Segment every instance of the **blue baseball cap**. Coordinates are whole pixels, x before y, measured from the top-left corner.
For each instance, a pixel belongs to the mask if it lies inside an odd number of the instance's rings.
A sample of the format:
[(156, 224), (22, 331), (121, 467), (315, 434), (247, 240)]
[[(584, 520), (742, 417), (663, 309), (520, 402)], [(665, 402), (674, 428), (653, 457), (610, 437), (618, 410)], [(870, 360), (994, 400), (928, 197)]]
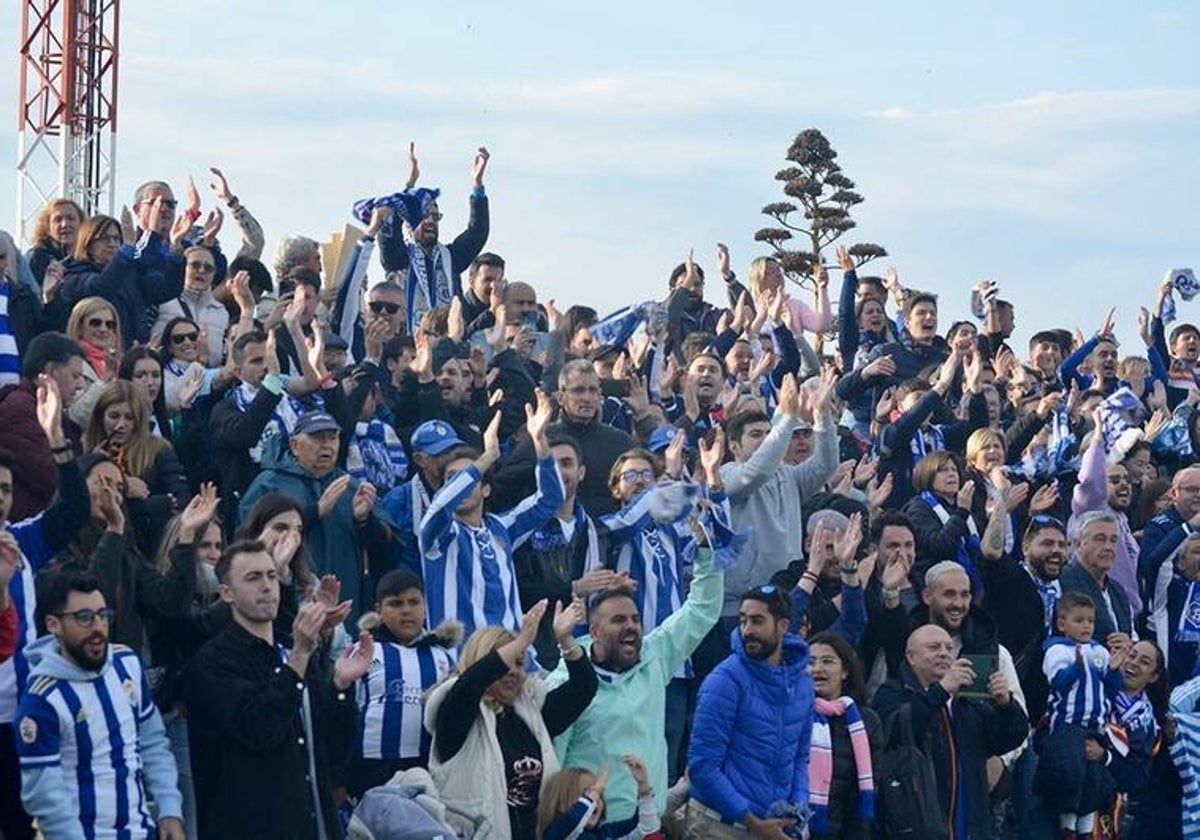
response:
[[(662, 426), (654, 430), (651, 434), (648, 441), (648, 448), (651, 452), (660, 453), (666, 450), (678, 434), (684, 434), (683, 430), (675, 426)], [(687, 447), (686, 441), (684, 446)]]
[(341, 431), (340, 425), (331, 415), (323, 411), (310, 411), (301, 415), (292, 434), (308, 434), (326, 431)]
[(424, 423), (415, 429), (410, 438), (412, 452), (434, 456), (439, 455), (456, 446), (465, 445), (451, 425), (441, 420), (432, 420)]

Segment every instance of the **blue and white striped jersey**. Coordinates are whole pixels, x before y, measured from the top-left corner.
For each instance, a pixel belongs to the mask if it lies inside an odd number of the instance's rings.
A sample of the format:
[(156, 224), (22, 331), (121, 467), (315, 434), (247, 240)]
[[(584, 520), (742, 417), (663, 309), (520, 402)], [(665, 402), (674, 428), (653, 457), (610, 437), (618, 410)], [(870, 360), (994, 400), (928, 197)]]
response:
[[(1055, 636), (1046, 641), (1043, 669), (1051, 687), (1046, 712), (1051, 730), (1063, 724), (1079, 725), (1089, 730), (1099, 730), (1105, 723), (1111, 711), (1111, 699), (1124, 686), (1120, 669), (1109, 669), (1110, 654), (1104, 646), (1094, 641), (1083, 643), (1061, 636)], [(1077, 661), (1077, 648), (1081, 650), (1083, 665)]]
[(36, 602), (34, 581), (37, 573), (54, 555), (43, 534), (42, 523), (44, 512), (27, 519), (4, 527), (16, 538), (21, 550), (20, 566), (9, 585), (9, 593), (18, 615), (18, 633), (17, 650), (12, 659), (0, 664), (0, 724), (14, 720), (19, 698), (24, 689), (30, 668), (22, 650), (36, 638), (35, 610)]
[(512, 552), (552, 516), (566, 496), (554, 459), (549, 457), (537, 460), (537, 491), (504, 514), (484, 514), (482, 527), (475, 528), (456, 518), (455, 510), (481, 480), (480, 472), (472, 465), (444, 484), (435, 495), (421, 522), (419, 536), (427, 604), (427, 628), (432, 628), (450, 618), (464, 624), (464, 639), (481, 626), (498, 625), (518, 633), (522, 614)]
[(431, 736), (423, 724), (426, 692), (451, 672), (456, 660), (454, 651), (432, 644), (412, 646), (376, 640), (371, 669), (358, 683), (357, 692), (360, 726), (356, 753), (360, 758), (390, 760), (419, 758), (424, 765), (429, 756)]
[[(139, 730), (157, 714), (141, 662), (132, 649), (111, 644), (107, 666), (89, 680), (68, 679), (34, 673), (19, 706), (16, 738), (27, 808), (38, 817), (34, 776), (44, 768), (61, 768), (62, 790), (57, 792), (59, 805), (69, 805), (67, 812), (77, 819), (85, 838), (147, 838), (156, 836), (155, 824), (148, 809)], [(156, 730), (162, 736), (160, 721)]]
[[(608, 566), (616, 571), (625, 571), (636, 584), (635, 599), (640, 612), (643, 631), (647, 633), (657, 628), (681, 606), (685, 597), (684, 576), (696, 556), (697, 542), (691, 526), (697, 493), (680, 509), (672, 522), (658, 523), (651, 514), (656, 498), (668, 485), (661, 484), (649, 488), (618, 512), (601, 518), (600, 525), (607, 530), (609, 551)], [(733, 537), (728, 501), (722, 492), (711, 496), (712, 507), (700, 514), (698, 521), (708, 534), (710, 546), (716, 551)], [(691, 676), (689, 664), (682, 675)]]

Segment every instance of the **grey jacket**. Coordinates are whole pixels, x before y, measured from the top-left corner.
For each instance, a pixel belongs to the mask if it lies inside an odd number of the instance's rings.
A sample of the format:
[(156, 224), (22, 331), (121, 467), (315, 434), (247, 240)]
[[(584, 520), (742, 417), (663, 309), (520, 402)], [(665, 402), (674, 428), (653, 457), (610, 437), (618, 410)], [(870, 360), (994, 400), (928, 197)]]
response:
[(737, 565), (727, 571), (722, 616), (736, 616), (741, 595), (755, 586), (769, 582), (773, 574), (785, 568), (790, 561), (802, 559), (803, 501), (821, 489), (838, 464), (837, 429), (829, 418), (817, 417), (814, 426), (813, 453), (805, 462), (796, 466), (782, 464), (792, 433), (798, 426), (797, 421), (777, 411), (770, 431), (757, 450), (746, 461), (726, 463), (721, 469), (721, 478), (730, 501), (734, 529), (749, 533), (749, 540)]

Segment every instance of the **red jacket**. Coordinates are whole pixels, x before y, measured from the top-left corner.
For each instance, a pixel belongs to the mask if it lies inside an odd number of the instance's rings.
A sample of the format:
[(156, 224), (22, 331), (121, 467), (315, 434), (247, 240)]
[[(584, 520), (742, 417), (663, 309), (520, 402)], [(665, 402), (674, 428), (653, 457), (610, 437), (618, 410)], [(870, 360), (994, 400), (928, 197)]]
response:
[(18, 636), (18, 616), (15, 606), (10, 600), (7, 609), (0, 613), (0, 664), (11, 658), (16, 652)]
[(18, 384), (0, 387), (0, 448), (9, 451), (17, 460), (13, 471), (14, 493), (13, 502), (8, 521), (18, 522), (44, 510), (51, 504), (57, 490), (57, 470), (48, 440), (37, 419), (36, 410), (36, 390), (30, 382), (23, 380)]

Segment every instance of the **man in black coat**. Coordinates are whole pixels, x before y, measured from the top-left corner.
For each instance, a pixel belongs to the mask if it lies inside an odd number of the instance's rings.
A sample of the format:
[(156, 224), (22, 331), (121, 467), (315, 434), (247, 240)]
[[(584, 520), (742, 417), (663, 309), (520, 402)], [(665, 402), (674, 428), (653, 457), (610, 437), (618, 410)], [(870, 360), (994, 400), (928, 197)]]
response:
[(874, 706), (888, 732), (899, 733), (900, 727), (891, 726), (892, 719), (901, 712), (910, 715), (913, 732), (933, 763), (943, 813), (948, 825), (954, 826), (953, 836), (984, 840), (992, 836), (986, 767), (988, 759), (1013, 750), (1025, 740), (1029, 730), (1028, 720), (1020, 705), (1015, 702), (1007, 678), (998, 671), (989, 678), (987, 699), (964, 699), (957, 695), (976, 678), (968, 659), (954, 659), (954, 645), (948, 632), (933, 624), (917, 628), (909, 637), (901, 675), (884, 683), (874, 697)]
[(217, 565), (221, 599), (232, 607), (233, 622), (199, 651), (190, 667), (186, 690), (189, 732), (200, 838), (275, 838), (293, 840), (342, 837), (342, 832), (331, 797), (330, 768), (340, 762), (353, 739), (357, 721), (354, 685), (370, 668), (373, 649), (369, 634), (362, 635), (359, 646), (339, 659), (330, 672), (327, 655), (322, 652), (322, 641), (345, 616), (345, 611), (314, 600), (300, 609), (293, 626), (293, 647), (289, 652), (276, 643), (273, 624), (279, 605), (280, 590), (276, 564), (262, 543), (246, 540), (228, 546)]
[[(566, 434), (573, 438), (582, 450), (586, 473), (579, 487), (579, 498), (587, 512), (596, 518), (615, 512), (618, 506), (608, 487), (609, 472), (619, 456), (637, 445), (628, 433), (604, 424), (601, 417), (601, 395), (599, 378), (590, 362), (575, 360), (565, 364), (561, 372), (557, 397), (559, 408), (558, 420), (547, 427), (547, 435)], [(535, 491), (534, 467), (536, 459), (531, 441), (527, 435), (520, 438), (491, 481), (490, 507), (494, 510), (508, 510)]]
[(1080, 517), (1076, 539), (1077, 559), (1062, 572), (1060, 579), (1062, 593), (1079, 592), (1090, 597), (1095, 605), (1094, 640), (1111, 647), (1115, 643), (1128, 647), (1132, 643), (1130, 638), (1133, 628), (1133, 615), (1129, 599), (1122, 586), (1108, 575), (1116, 560), (1116, 550), (1120, 536), (1119, 524), (1114, 514), (1105, 511), (1087, 513)]

